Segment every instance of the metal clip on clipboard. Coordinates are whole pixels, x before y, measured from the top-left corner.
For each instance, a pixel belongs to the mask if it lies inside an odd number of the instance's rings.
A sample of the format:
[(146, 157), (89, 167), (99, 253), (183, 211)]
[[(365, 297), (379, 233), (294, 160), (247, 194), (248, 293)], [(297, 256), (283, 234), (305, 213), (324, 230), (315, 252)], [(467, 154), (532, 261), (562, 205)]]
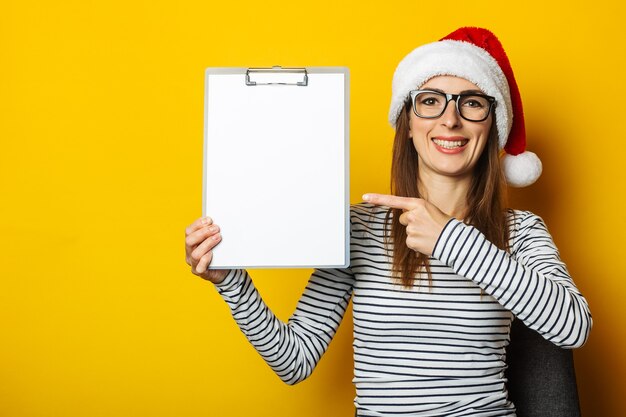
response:
[[(308, 74), (306, 68), (283, 68), (279, 66), (274, 66), (270, 68), (249, 68), (246, 72), (246, 86), (271, 85), (283, 85), (304, 86), (308, 86)], [(253, 75), (256, 81), (252, 80)]]

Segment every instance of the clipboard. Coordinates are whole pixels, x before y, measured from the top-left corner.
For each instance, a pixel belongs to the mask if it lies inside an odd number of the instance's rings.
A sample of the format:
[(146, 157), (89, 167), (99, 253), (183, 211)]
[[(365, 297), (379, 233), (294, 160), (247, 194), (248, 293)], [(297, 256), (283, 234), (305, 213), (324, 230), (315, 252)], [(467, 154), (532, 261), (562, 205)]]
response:
[(349, 262), (349, 69), (344, 67), (275, 68), (255, 68), (211, 67), (206, 69), (205, 80), (203, 194), (203, 215), (211, 217), (221, 230), (222, 240), (214, 249), (210, 269), (271, 268), (318, 268), (347, 267)]

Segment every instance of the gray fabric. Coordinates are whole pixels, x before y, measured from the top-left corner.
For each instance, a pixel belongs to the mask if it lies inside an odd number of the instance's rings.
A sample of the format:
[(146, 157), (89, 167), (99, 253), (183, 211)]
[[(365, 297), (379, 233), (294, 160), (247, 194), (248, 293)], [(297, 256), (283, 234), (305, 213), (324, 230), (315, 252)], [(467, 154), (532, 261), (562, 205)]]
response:
[(545, 340), (537, 333), (529, 329), (519, 320), (514, 320), (511, 331), (511, 342), (507, 350), (507, 359), (508, 367), (506, 374), (509, 381), (507, 385), (510, 398), (517, 407), (517, 417), (580, 417), (580, 412), (572, 352), (568, 349), (563, 349)]

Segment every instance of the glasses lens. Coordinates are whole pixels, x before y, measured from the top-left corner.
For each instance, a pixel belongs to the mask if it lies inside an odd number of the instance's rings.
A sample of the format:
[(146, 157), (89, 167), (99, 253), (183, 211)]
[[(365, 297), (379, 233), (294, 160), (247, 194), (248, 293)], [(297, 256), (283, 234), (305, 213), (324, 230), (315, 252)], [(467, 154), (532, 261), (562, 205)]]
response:
[(446, 103), (446, 96), (439, 93), (433, 92), (422, 92), (416, 95), (414, 104), (415, 106), (415, 111), (419, 116), (426, 117), (438, 117), (442, 113)]
[(467, 96), (461, 96), (459, 100), (458, 106), (463, 117), (469, 120), (475, 121), (479, 121), (483, 120), (488, 116), (490, 109), (490, 104), (489, 100), (484, 97), (480, 96), (469, 95)]

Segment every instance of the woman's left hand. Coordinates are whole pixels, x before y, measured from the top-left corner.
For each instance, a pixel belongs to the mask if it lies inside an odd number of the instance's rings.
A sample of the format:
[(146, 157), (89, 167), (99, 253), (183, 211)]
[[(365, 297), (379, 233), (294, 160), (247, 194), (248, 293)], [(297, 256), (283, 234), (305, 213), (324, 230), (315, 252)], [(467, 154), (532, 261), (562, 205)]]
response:
[(406, 226), (407, 239), (406, 244), (410, 249), (431, 256), (435, 245), (443, 229), (451, 218), (434, 205), (423, 199), (417, 198), (400, 197), (391, 195), (373, 194), (365, 194), (363, 197), (364, 201), (374, 204), (400, 209), (404, 211), (399, 220), (401, 224)]

